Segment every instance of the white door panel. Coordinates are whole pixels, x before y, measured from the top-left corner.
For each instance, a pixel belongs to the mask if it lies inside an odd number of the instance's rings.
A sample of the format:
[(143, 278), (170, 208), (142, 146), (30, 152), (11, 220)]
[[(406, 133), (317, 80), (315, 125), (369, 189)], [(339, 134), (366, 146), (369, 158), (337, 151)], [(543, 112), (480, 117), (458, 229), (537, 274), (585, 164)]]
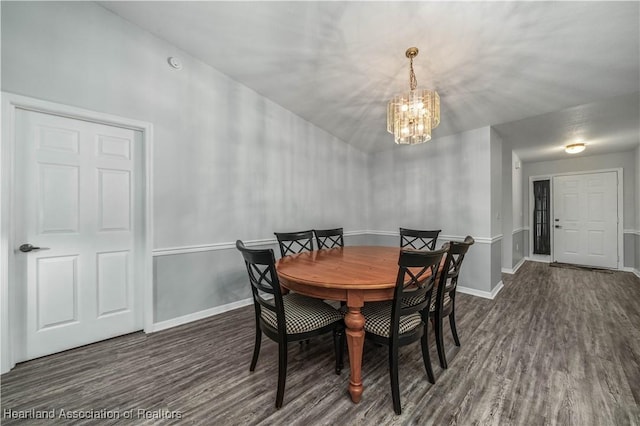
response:
[(116, 252), (98, 253), (97, 258), (98, 280), (97, 279), (98, 293), (98, 318), (108, 315), (128, 311), (132, 308), (129, 302), (133, 299), (132, 284), (129, 280), (129, 251)]
[(39, 179), (37, 183), (38, 192), (36, 201), (38, 218), (38, 234), (61, 233), (77, 233), (79, 229), (79, 170), (78, 166), (38, 163), (36, 166)]
[(131, 209), (130, 196), (131, 190), (130, 175), (129, 171), (117, 170), (98, 169), (98, 206), (99, 220), (98, 231), (130, 231), (130, 217)]
[(35, 313), (36, 331), (40, 331), (49, 328), (78, 322), (78, 256), (60, 256), (56, 257), (38, 257), (36, 264), (35, 291), (34, 298), (36, 302)]
[(617, 172), (603, 172), (580, 175), (560, 176), (554, 178), (554, 261), (600, 267), (616, 268), (618, 260), (618, 203)]
[(49, 249), (17, 254), (23, 258), (16, 264), (24, 269), (17, 274), (25, 282), (18, 286), (25, 290), (27, 327), (26, 332), (26, 358), (30, 359), (142, 329), (142, 313), (139, 286), (135, 286), (136, 232), (142, 221), (142, 213), (134, 201), (137, 175), (135, 165), (140, 153), (140, 132), (41, 113), (18, 110), (16, 118), (16, 201), (15, 205), (16, 241)]

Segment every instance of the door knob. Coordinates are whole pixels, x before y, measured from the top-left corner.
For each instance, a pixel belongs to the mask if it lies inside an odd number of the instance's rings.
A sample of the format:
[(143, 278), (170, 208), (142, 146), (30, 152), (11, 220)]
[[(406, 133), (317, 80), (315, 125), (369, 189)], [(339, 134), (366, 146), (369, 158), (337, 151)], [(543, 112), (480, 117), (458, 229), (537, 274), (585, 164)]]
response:
[(25, 243), (20, 246), (19, 249), (21, 252), (25, 253), (33, 251), (42, 250), (47, 250), (50, 248), (42, 247), (36, 247), (29, 243)]
[(561, 226), (559, 225), (555, 225), (555, 228), (561, 228)]

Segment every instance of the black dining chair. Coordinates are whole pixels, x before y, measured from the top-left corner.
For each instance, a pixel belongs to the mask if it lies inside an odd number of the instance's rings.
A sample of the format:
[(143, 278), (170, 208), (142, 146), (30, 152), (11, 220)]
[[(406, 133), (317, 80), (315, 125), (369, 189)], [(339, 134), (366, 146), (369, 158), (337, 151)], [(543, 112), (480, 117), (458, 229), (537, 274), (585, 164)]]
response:
[(288, 342), (300, 341), (329, 332), (333, 332), (335, 354), (336, 358), (335, 371), (339, 375), (343, 366), (344, 325), (342, 314), (334, 308), (320, 300), (293, 293), (282, 295), (280, 284), (275, 266), (275, 257), (272, 249), (247, 249), (241, 240), (237, 240), (236, 247), (242, 254), (248, 274), (254, 302), (256, 330), (255, 342), (250, 371), (254, 371), (257, 363), (260, 350), (262, 333), (274, 341), (278, 343), (278, 381), (275, 407), (282, 407), (286, 378)]
[(274, 233), (278, 241), (281, 254), (282, 257), (292, 254), (300, 253), (306, 251), (314, 251), (313, 237), (313, 233), (312, 229), (307, 231), (291, 232), (284, 233), (280, 232)]
[(315, 235), (318, 249), (340, 247), (344, 247), (343, 228), (334, 228), (336, 229), (315, 230), (313, 231)]
[(420, 338), (424, 365), (430, 382), (435, 383), (428, 347), (428, 314), (427, 309), (431, 302), (432, 293), (437, 277), (437, 271), (446, 250), (428, 251), (407, 250), (403, 249), (400, 254), (398, 262), (399, 267), (393, 301), (366, 303), (362, 309), (365, 320), (364, 328), (366, 333), (366, 338), (378, 344), (388, 345), (389, 351), (389, 367), (394, 410), (397, 414), (401, 414), (398, 371), (398, 348), (416, 341)]
[(443, 245), (443, 249), (447, 250), (447, 258), (442, 272), (447, 271), (441, 278), (436, 292), (429, 309), (429, 316), (433, 319), (435, 331), (437, 350), (440, 364), (443, 369), (447, 369), (448, 367), (445, 354), (443, 332), (443, 321), (445, 317), (448, 317), (455, 345), (459, 347), (460, 343), (456, 327), (455, 318), (455, 296), (458, 279), (463, 260), (471, 245), (474, 245), (474, 240), (471, 236), (467, 236), (463, 242), (459, 242), (451, 241)]
[(435, 248), (438, 236), (442, 230), (419, 230), (403, 228), (399, 228), (400, 234), (400, 248), (410, 248), (418, 250), (434, 250)]

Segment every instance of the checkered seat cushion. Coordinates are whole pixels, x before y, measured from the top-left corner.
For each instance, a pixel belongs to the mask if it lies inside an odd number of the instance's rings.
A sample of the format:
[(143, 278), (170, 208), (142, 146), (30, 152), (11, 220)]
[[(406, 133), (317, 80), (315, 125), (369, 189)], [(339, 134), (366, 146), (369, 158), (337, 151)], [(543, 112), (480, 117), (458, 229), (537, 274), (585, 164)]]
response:
[[(451, 299), (449, 294), (447, 291), (444, 295), (443, 306), (444, 307), (451, 303)], [(435, 291), (431, 301), (430, 312), (435, 312), (436, 306), (436, 302)]]
[[(294, 334), (312, 331), (323, 327), (342, 319), (340, 312), (321, 300), (308, 297), (295, 293), (291, 293), (283, 296), (283, 301), (285, 314), (286, 330), (286, 334)], [(265, 308), (261, 308), (261, 316), (265, 323), (277, 329), (277, 318), (276, 313)]]
[[(425, 300), (423, 299), (427, 296), (426, 295), (421, 297), (417, 296), (410, 296), (402, 298), (403, 306), (414, 306)], [(436, 298), (435, 297), (436, 290), (434, 289), (431, 296), (432, 300)], [(410, 295), (412, 293), (405, 293)]]
[[(403, 299), (404, 304), (407, 306), (412, 306), (419, 303), (420, 299), (416, 297), (408, 297)], [(430, 307), (430, 311), (435, 313), (436, 303), (436, 295), (437, 289), (434, 289), (432, 294)], [(444, 296), (443, 307), (446, 307), (451, 301), (449, 293), (445, 293)]]
[[(373, 302), (371, 303), (366, 303), (362, 309), (362, 312), (365, 318), (365, 331), (374, 334), (385, 337), (390, 337), (392, 302)], [(399, 333), (403, 334), (412, 330), (421, 325), (422, 321), (421, 317), (419, 313), (414, 313), (400, 318), (399, 325)]]

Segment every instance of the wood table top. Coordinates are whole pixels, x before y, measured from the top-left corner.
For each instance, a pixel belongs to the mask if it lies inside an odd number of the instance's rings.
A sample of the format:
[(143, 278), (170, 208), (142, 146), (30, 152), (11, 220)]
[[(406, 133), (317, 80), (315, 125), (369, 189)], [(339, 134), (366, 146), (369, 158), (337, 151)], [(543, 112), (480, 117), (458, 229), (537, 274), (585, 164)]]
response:
[(353, 290), (358, 289), (369, 290), (395, 288), (398, 271), (399, 247), (365, 246), (348, 246), (341, 248), (325, 249), (285, 256), (277, 261), (276, 266), (279, 276), (286, 281), (318, 287)]

